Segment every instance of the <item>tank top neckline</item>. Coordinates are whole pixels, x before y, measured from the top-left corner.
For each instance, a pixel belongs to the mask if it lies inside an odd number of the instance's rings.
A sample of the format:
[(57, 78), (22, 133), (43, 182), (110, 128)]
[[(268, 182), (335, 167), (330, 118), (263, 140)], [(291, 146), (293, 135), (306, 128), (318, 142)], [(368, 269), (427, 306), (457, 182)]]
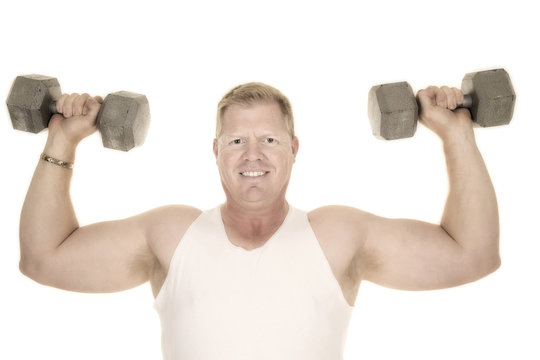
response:
[(219, 230), (222, 234), (224, 240), (225, 239), (226, 246), (231, 250), (242, 254), (249, 255), (254, 255), (258, 254), (272, 243), (289, 221), (292, 215), (293, 208), (289, 203), (289, 208), (287, 213), (282, 223), (278, 228), (265, 243), (258, 247), (249, 250), (237, 245), (233, 244), (230, 240), (226, 232), (225, 226), (222, 217), (221, 210), (222, 204), (214, 209), (219, 225)]

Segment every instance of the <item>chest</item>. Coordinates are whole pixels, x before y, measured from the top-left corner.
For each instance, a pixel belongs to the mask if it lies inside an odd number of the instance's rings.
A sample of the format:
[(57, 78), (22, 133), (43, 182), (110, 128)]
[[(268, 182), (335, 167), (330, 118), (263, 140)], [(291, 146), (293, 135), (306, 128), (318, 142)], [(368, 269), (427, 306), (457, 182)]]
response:
[(194, 256), (184, 262), (178, 278), (173, 284), (174, 294), (169, 303), (175, 317), (162, 316), (162, 321), (170, 326), (185, 342), (182, 351), (199, 353), (200, 358), (216, 359), (225, 348), (237, 358), (262, 358), (258, 354), (266, 354), (270, 358), (291, 359), (306, 358), (306, 353), (311, 358), (338, 358), (349, 321), (351, 310), (343, 298), (339, 287), (321, 253), (308, 255), (291, 250), (286, 254), (271, 244), (249, 252), (239, 247), (216, 252), (205, 250), (205, 256)]
[(156, 300), (156, 308), (161, 318), (164, 343), (177, 344), (169, 350), (183, 358), (197, 354), (196, 358), (207, 359), (221, 358), (224, 350), (234, 358), (261, 358), (261, 354), (268, 355), (268, 359), (278, 358), (285, 359), (310, 358), (315, 359), (340, 358), (341, 351), (352, 309), (344, 299), (341, 289), (313, 232), (305, 219), (290, 219), (262, 246), (249, 251), (230, 243), (223, 228), (213, 226), (215, 222), (198, 224), (187, 232), (174, 256), (162, 290)]

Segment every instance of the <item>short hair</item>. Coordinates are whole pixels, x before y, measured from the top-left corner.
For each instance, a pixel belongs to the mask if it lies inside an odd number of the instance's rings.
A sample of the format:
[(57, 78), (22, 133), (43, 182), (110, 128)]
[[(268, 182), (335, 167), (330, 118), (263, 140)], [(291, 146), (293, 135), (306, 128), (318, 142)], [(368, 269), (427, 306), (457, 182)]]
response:
[(287, 97), (274, 87), (260, 82), (250, 82), (235, 87), (225, 94), (218, 104), (217, 110), (216, 127), (216, 139), (221, 135), (222, 128), (223, 116), (228, 107), (232, 105), (238, 105), (248, 107), (258, 103), (270, 103), (274, 102), (278, 104), (280, 108), (288, 131), (291, 137), (294, 137), (294, 119), (291, 105)]

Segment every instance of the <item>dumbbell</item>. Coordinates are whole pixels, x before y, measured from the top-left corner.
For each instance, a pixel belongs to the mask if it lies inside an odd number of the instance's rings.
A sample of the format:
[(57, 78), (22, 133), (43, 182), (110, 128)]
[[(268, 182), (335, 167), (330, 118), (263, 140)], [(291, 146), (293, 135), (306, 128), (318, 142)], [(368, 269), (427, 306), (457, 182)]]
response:
[[(101, 134), (104, 147), (118, 150), (127, 151), (136, 146), (142, 145), (146, 137), (150, 121), (150, 112), (147, 98), (143, 95), (125, 91), (119, 91), (106, 96), (100, 108), (97, 118), (97, 127)], [(13, 127), (18, 130), (34, 133), (38, 133), (48, 126), (51, 116), (57, 113), (56, 102), (61, 95), (60, 85), (56, 78), (40, 75), (19, 76), (15, 79), (6, 102)]]
[[(464, 103), (458, 106), (470, 109), (472, 120), (481, 127), (488, 127), (508, 124), (512, 117), (516, 97), (508, 74), (503, 68), (466, 74), (463, 79), (461, 89), (464, 95)], [(407, 82), (399, 82), (372, 86), (368, 96), (368, 113), (373, 133), (376, 137), (388, 140), (412, 137), (416, 131), (418, 116), (418, 105), (411, 87)]]

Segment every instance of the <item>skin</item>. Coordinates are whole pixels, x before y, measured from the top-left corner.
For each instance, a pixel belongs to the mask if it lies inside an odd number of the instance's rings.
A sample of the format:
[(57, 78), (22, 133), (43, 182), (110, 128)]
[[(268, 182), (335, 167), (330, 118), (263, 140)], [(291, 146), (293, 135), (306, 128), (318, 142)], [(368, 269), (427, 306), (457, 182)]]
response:
[[(415, 220), (383, 218), (355, 208), (336, 206), (318, 208), (308, 213), (310, 223), (348, 303), (353, 306), (362, 279), (388, 287), (411, 290), (437, 289), (455, 286), (476, 280), (494, 271), (500, 265), (498, 209), (495, 194), (489, 175), (476, 144), (469, 111), (455, 108), (464, 98), (458, 89), (445, 87), (430, 87), (419, 92), (417, 96), (420, 107), (420, 121), (441, 139), (446, 159), (450, 188), (440, 225)], [(124, 290), (150, 281), (155, 295), (159, 292), (168, 270), (172, 255), (185, 231), (201, 212), (193, 207), (178, 205), (164, 206), (130, 218), (79, 227), (69, 194), (72, 171), (39, 160), (22, 209), (20, 228), (21, 256), (20, 268), (23, 273), (41, 283), (69, 290), (85, 292), (108, 292)], [(227, 201), (222, 207), (222, 217), (230, 243), (247, 249), (254, 249), (264, 244), (281, 225), (289, 208), (286, 198), (286, 191), (299, 145), (298, 138), (289, 136), (278, 106), (273, 103), (258, 103), (248, 107), (232, 105), (225, 111), (222, 135), (214, 140), (213, 149)], [(101, 99), (86, 95), (72, 94), (62, 96), (56, 105), (60, 114), (51, 119), (45, 153), (53, 157), (74, 162), (77, 144), (96, 130), (95, 122)]]
[[(249, 249), (261, 246), (279, 228), (288, 211), (288, 205), (285, 199), (285, 195), (299, 143), (297, 138), (291, 138), (285, 127), (279, 106), (274, 103), (247, 108), (238, 106), (231, 106), (224, 114), (223, 130), (219, 139), (214, 139), (214, 152), (227, 200), (222, 209), (222, 216), (229, 239), (233, 244)], [(255, 176), (244, 176), (244, 172), (260, 173)]]

